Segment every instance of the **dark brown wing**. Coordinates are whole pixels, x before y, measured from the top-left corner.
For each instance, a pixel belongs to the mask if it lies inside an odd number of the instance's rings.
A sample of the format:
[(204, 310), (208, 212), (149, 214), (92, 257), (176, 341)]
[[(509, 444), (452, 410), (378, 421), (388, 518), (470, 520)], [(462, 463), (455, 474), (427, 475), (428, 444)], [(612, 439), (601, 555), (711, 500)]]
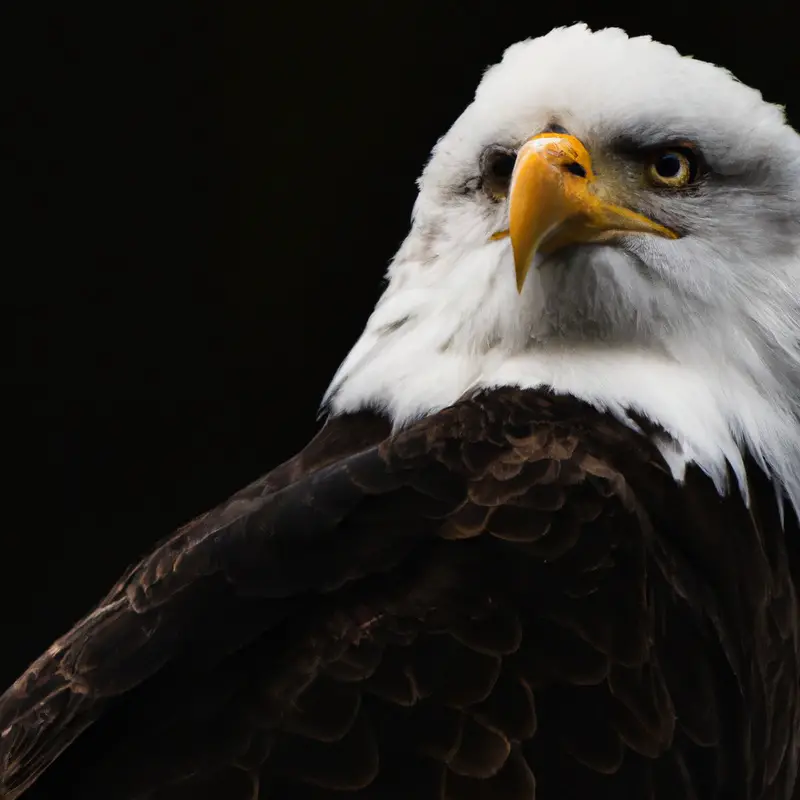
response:
[(800, 732), (797, 607), (790, 556), (766, 484), (753, 487), (754, 513), (750, 516), (736, 495), (721, 501), (705, 477), (691, 472), (686, 489), (677, 488), (646, 438), (571, 399), (507, 389), (461, 403), (390, 439), (378, 422), (357, 442), (331, 428), (309, 451), (175, 535), (125, 577), (98, 608), (48, 651), (0, 700), (0, 784), (11, 799), (35, 782), (25, 798), (338, 800), (628, 798), (790, 798), (796, 775)]

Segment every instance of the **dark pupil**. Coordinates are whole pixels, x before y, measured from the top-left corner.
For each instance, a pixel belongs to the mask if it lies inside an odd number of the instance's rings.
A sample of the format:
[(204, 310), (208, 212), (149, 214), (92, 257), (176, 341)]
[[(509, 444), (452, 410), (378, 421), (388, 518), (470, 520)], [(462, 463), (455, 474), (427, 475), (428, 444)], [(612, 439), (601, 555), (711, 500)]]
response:
[(659, 157), (656, 163), (656, 169), (659, 175), (665, 178), (672, 178), (676, 176), (680, 173), (682, 165), (681, 159), (676, 154), (667, 154)]
[(509, 180), (513, 172), (515, 161), (515, 156), (511, 154), (499, 154), (493, 158), (491, 165), (491, 172), (494, 177), (501, 180)]

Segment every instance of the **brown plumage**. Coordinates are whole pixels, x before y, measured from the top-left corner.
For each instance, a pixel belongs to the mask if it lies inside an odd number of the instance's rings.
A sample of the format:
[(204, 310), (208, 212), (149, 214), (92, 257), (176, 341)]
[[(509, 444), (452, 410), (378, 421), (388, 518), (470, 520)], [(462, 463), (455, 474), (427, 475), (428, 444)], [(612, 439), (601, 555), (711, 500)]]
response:
[(796, 588), (800, 570), (798, 525), (790, 509), (782, 530), (772, 487), (750, 463), (751, 510), (734, 491), (722, 499), (705, 476), (691, 468), (684, 487), (676, 484), (650, 440), (572, 398), (505, 388), (464, 401), (392, 437), (385, 419), (365, 413), (333, 419), (301, 454), (174, 535), (120, 580), (101, 604), (45, 653), (0, 700), (0, 786), (3, 798), (106, 800), (491, 800), (742, 798), (768, 800), (794, 798), (800, 743), (800, 637)]

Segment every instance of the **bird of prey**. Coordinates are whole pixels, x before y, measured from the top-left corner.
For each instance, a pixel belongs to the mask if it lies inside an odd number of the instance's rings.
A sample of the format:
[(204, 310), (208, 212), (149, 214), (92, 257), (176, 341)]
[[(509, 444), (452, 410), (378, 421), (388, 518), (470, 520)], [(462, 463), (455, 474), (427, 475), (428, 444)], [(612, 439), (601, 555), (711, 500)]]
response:
[(325, 396), (326, 424), (302, 452), (175, 534), (124, 575), (97, 607), (47, 650), (0, 699), (0, 792), (3, 798), (105, 800), (560, 800), (571, 798), (782, 800), (800, 797), (800, 634), (797, 591), (800, 578), (800, 139), (778, 108), (719, 68), (644, 37), (574, 25), (514, 45), (484, 74), (473, 101), (436, 145), (420, 179), (410, 233), (390, 265), (387, 288)]

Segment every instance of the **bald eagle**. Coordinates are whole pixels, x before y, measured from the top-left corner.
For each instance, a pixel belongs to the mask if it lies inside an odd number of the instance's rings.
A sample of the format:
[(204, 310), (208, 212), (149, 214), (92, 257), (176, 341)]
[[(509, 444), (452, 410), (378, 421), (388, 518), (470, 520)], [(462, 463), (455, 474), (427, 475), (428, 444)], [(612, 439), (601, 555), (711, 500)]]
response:
[(390, 266), (387, 288), (324, 398), (327, 423), (304, 450), (212, 511), (183, 527), (123, 576), (94, 610), (48, 649), (0, 699), (0, 795), (6, 800), (48, 798), (91, 800), (557, 800), (572, 798), (789, 800), (800, 796), (800, 632), (797, 595), (800, 567), (800, 139), (779, 110), (725, 71), (643, 37), (577, 25), (513, 45), (484, 76), (473, 101), (437, 145), (421, 177), (410, 232)]

